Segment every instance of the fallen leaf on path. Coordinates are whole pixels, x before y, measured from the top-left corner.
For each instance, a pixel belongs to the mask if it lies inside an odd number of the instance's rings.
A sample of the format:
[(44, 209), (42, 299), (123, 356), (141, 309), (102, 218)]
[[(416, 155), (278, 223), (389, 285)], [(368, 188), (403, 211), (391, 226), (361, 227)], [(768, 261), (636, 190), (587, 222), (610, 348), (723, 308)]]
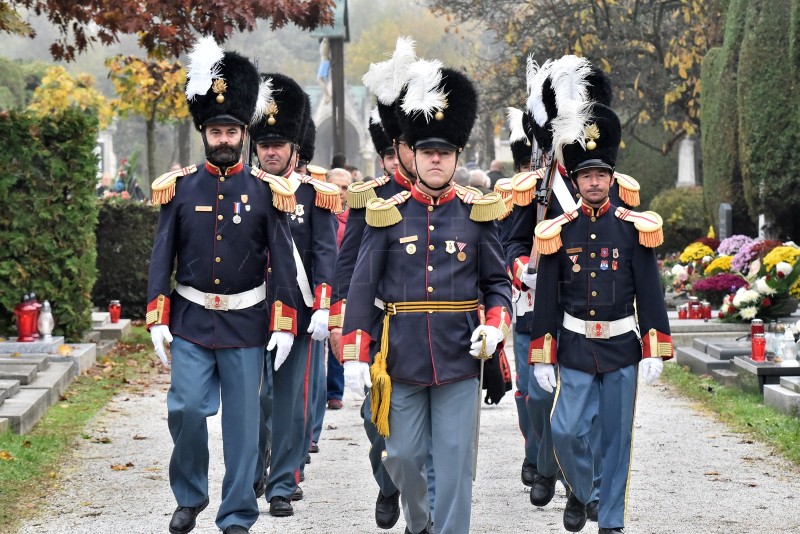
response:
[(716, 471), (708, 471), (703, 474), (707, 476), (712, 476), (719, 475), (720, 473)]
[(135, 440), (144, 440), (149, 439), (145, 436), (142, 436), (138, 434), (135, 434), (132, 439)]
[(115, 471), (122, 471), (127, 470), (134, 466), (133, 462), (129, 462), (123, 465), (119, 464), (113, 464), (111, 465), (111, 469)]
[(0, 460), (7, 461), (14, 460), (13, 456), (9, 451), (5, 450), (0, 450)]

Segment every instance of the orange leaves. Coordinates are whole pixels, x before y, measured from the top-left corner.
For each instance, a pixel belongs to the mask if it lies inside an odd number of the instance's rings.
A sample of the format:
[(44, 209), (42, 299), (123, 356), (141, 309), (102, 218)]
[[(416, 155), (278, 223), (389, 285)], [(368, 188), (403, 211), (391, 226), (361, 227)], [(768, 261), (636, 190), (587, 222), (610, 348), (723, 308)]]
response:
[(186, 79), (185, 71), (180, 63), (163, 60), (145, 60), (132, 56), (123, 56), (119, 55), (107, 59), (106, 64), (118, 97), (111, 102), (115, 110), (125, 117), (130, 113), (142, 116), (147, 120), (163, 121), (181, 119), (188, 117), (188, 108), (185, 101), (184, 90)]
[(107, 127), (113, 118), (113, 111), (109, 102), (102, 93), (94, 88), (95, 80), (91, 75), (83, 74), (73, 77), (61, 65), (48, 68), (39, 86), (35, 89), (32, 101), (28, 108), (37, 115), (45, 117), (72, 107), (76, 107), (82, 110), (87, 110), (97, 115), (101, 129)]

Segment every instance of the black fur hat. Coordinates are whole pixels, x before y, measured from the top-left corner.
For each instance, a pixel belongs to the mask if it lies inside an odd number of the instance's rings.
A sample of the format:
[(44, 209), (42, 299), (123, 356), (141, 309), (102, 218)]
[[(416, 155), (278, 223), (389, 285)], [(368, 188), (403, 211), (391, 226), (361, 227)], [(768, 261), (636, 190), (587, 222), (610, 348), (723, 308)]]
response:
[(509, 142), (515, 167), (517, 168), (530, 163), (533, 147), (532, 148), (531, 138), (525, 129), (525, 122), (524, 117), (526, 113), (516, 108), (510, 107), (507, 110), (507, 126), (509, 130)]
[(305, 123), (306, 95), (300, 86), (290, 77), (277, 73), (262, 73), (261, 95), (266, 99), (266, 105), (262, 115), (251, 125), (250, 130), (253, 142), (272, 141), (286, 141), (299, 144)]
[(377, 108), (381, 127), (389, 138), (391, 143), (397, 142), (405, 139), (400, 116), (402, 112), (399, 108), (400, 98), (389, 105), (384, 104), (378, 101)]
[(299, 160), (303, 162), (309, 162), (313, 160), (315, 149), (316, 127), (312, 117), (311, 103), (308, 94), (304, 93), (304, 98), (305, 102), (304, 109), (304, 125), (299, 144)]
[(590, 115), (583, 134), (583, 145), (577, 141), (563, 147), (564, 166), (572, 178), (578, 170), (589, 168), (606, 168), (613, 172), (621, 139), (621, 125), (619, 119), (613, 110), (599, 103), (594, 103), (589, 110)]
[(372, 141), (376, 151), (382, 159), (386, 154), (394, 154), (394, 148), (392, 140), (383, 128), (379, 112), (379, 108), (375, 107), (371, 113), (368, 126)]
[(210, 36), (199, 40), (189, 54), (186, 93), (188, 106), (196, 128), (200, 130), (208, 124), (235, 124), (246, 125), (250, 123), (256, 111), (260, 81), (256, 67), (246, 58), (234, 52), (224, 52)]
[[(439, 61), (419, 61), (412, 66), (412, 72), (403, 96), (399, 114), (408, 143), (414, 148), (435, 147), (454, 149), (460, 152), (467, 143), (477, 116), (478, 96), (472, 81), (463, 73), (447, 68), (441, 68)], [(435, 75), (438, 69), (440, 77)]]

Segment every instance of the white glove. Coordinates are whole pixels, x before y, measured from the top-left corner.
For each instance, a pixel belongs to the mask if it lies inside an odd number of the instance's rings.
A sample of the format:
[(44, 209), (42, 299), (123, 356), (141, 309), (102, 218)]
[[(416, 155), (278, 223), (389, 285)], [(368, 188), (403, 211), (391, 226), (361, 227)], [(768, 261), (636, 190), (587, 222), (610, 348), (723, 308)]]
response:
[(328, 338), (330, 334), (328, 330), (329, 309), (318, 309), (312, 315), (307, 332), (311, 334), (312, 339), (316, 341), (322, 341)]
[(481, 350), (482, 344), (480, 337), (481, 332), (486, 332), (486, 353), (490, 355), (494, 353), (498, 345), (503, 341), (504, 337), (500, 330), (494, 326), (486, 325), (481, 325), (475, 329), (470, 339), (471, 345), (470, 354), (477, 357)]
[(653, 384), (660, 376), (663, 370), (663, 360), (659, 357), (650, 357), (642, 359), (640, 366), (640, 372), (647, 385)]
[(167, 325), (152, 325), (150, 329), (151, 338), (157, 355), (161, 361), (165, 366), (170, 367), (170, 363), (167, 358), (164, 346), (165, 340), (168, 345), (173, 341), (173, 337)]
[(522, 273), (520, 277), (521, 282), (529, 288), (535, 292), (536, 287), (536, 283), (538, 274), (536, 273), (528, 273), (527, 268), (527, 264), (524, 268)]
[(553, 392), (557, 384), (553, 364), (538, 363), (533, 365), (533, 372), (539, 386), (547, 392), (549, 393)]
[(359, 397), (364, 397), (364, 387), (372, 387), (369, 364), (359, 361), (346, 361), (344, 364), (344, 376), (345, 384), (349, 390)]
[(294, 336), (291, 332), (274, 331), (267, 345), (267, 351), (271, 351), (277, 347), (274, 362), (274, 370), (277, 371), (286, 360), (290, 352), (294, 340)]

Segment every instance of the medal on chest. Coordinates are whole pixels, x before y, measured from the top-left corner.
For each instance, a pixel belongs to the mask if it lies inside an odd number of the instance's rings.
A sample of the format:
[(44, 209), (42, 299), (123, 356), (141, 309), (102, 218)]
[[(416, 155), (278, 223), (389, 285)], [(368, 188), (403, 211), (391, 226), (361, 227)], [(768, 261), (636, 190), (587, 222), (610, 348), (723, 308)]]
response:
[(581, 267), (579, 263), (578, 264), (579, 255), (570, 255), (569, 257), (572, 262), (573, 262), (572, 271), (575, 273), (579, 273), (581, 269)]
[(234, 202), (234, 215), (232, 219), (233, 223), (236, 224), (240, 224), (242, 220), (240, 215), (241, 211), (241, 207), (242, 203), (240, 202)]

